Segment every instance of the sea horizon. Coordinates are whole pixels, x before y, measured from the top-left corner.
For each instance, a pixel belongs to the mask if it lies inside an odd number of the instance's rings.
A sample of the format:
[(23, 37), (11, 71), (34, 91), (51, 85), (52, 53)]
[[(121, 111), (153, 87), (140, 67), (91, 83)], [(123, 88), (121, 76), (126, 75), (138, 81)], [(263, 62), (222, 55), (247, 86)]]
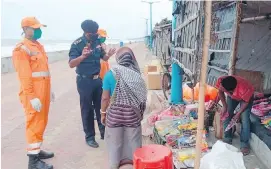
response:
[[(71, 45), (74, 41), (75, 40), (57, 40), (41, 39), (39, 42), (44, 45), (45, 51), (48, 52), (53, 52), (69, 50)], [(23, 40), (21, 39), (1, 39), (1, 57), (9, 57), (12, 55), (12, 51), (16, 45), (17, 44)], [(106, 44), (116, 44), (120, 43), (121, 40), (115, 39), (107, 39)], [(133, 42), (135, 42), (135, 40), (123, 40), (124, 43), (126, 43), (130, 41)], [(141, 40), (136, 40), (139, 41)]]

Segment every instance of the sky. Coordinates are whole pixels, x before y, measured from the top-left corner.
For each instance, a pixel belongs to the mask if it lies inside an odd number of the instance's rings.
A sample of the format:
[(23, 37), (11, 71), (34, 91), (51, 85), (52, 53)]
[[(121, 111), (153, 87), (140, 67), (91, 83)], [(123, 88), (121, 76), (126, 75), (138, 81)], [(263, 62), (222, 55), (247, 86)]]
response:
[[(35, 16), (42, 23), (47, 25), (47, 27), (43, 29), (43, 39), (50, 40), (73, 40), (82, 35), (81, 22), (88, 18), (94, 20), (99, 24), (100, 28), (107, 30), (108, 36), (113, 39), (122, 39), (142, 37), (146, 35), (146, 22), (144, 18), (149, 18), (150, 13), (149, 4), (140, 2), (142, 0), (2, 0), (1, 21), (1, 39), (19, 39), (21, 36), (22, 30), (20, 25), (21, 19), (27, 16)], [(171, 19), (172, 7), (172, 1), (166, 0), (157, 0), (161, 2), (153, 4), (153, 26), (158, 22), (164, 18), (168, 18)], [(145, 0), (148, 1), (155, 1), (153, 0)]]

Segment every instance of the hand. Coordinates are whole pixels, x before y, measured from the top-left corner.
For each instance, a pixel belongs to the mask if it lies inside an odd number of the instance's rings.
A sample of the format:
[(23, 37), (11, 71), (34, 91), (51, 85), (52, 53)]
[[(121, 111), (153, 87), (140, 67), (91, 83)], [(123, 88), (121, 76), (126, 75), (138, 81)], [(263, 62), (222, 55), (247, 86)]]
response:
[(214, 107), (216, 103), (212, 100), (211, 99), (206, 107), (206, 110), (210, 110), (214, 108), (212, 107)]
[(36, 110), (38, 112), (42, 111), (41, 110), (42, 105), (39, 99), (37, 98), (33, 98), (35, 99), (30, 100), (30, 102), (34, 110)]
[(221, 114), (223, 114), (227, 113), (227, 107), (223, 106), (221, 110)]
[(101, 122), (105, 127), (106, 123), (106, 114), (101, 114)]
[(106, 46), (103, 42), (101, 45), (101, 46), (104, 51), (106, 51)]
[(87, 58), (92, 51), (92, 50), (89, 49), (91, 48), (85, 47), (84, 48), (82, 52), (82, 56), (84, 59)]
[(50, 98), (50, 102), (54, 102), (55, 100), (55, 93), (53, 92), (51, 92)]
[(240, 119), (241, 114), (242, 113), (238, 112), (234, 115), (233, 120), (235, 120), (237, 123)]
[(116, 49), (115, 48), (111, 48), (108, 53), (109, 58), (110, 57), (116, 53)]

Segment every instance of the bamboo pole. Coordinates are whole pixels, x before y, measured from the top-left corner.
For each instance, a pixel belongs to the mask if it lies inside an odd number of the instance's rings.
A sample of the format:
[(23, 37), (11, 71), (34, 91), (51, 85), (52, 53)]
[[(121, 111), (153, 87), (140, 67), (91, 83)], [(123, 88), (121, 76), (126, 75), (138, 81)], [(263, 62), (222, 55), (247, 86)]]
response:
[(239, 36), (240, 29), (241, 15), (241, 11), (240, 2), (236, 2), (236, 19), (234, 41), (233, 46), (233, 50), (232, 55), (230, 59), (229, 72), (230, 75), (234, 75), (235, 73), (235, 69), (237, 57)]
[(210, 40), (211, 22), (212, 6), (212, 2), (211, 0), (207, 0), (206, 2), (205, 0), (205, 7), (204, 14), (205, 12), (204, 23), (204, 37), (203, 46), (201, 71), (199, 91), (199, 99), (198, 118), (197, 132), (196, 143), (196, 152), (195, 165), (195, 169), (199, 169), (200, 165), (201, 152), (202, 138), (204, 123), (205, 103), (205, 91), (207, 68), (208, 56), (208, 52)]

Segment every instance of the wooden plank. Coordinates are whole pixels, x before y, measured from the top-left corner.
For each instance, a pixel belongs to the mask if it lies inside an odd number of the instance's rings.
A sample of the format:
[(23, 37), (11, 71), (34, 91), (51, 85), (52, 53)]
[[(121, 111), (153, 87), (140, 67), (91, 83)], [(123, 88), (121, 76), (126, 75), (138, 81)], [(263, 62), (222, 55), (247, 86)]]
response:
[(215, 31), (216, 34), (224, 33), (229, 32), (233, 31), (231, 30), (233, 29), (226, 29), (228, 30), (219, 31)]
[(208, 65), (209, 68), (214, 69), (220, 72), (227, 73), (228, 75), (228, 71), (215, 66), (212, 66)]
[(186, 48), (177, 47), (173, 49), (176, 51), (177, 51), (185, 53), (192, 55), (196, 55), (193, 53), (197, 50), (194, 49)]
[(232, 51), (230, 50), (221, 50), (209, 49), (209, 52), (213, 52), (224, 53), (230, 53)]
[(187, 25), (192, 21), (196, 19), (197, 19), (198, 15), (199, 17), (198, 13), (197, 13), (193, 15), (185, 21), (173, 31), (176, 31), (174, 32), (178, 31)]

